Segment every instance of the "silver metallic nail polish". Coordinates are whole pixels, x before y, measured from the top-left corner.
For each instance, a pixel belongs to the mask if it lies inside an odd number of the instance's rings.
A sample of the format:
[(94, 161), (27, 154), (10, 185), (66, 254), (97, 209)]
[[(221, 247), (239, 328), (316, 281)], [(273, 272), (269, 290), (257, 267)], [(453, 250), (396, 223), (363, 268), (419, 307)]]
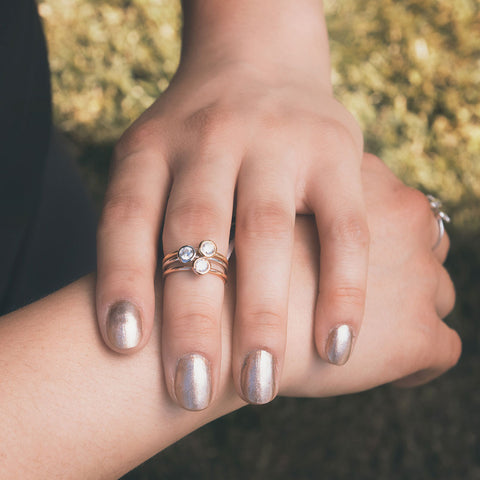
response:
[(175, 394), (177, 399), (181, 406), (189, 410), (199, 411), (204, 409), (209, 405), (211, 397), (211, 377), (209, 364), (205, 358), (201, 354), (192, 353), (184, 356), (178, 361), (175, 377)]
[(252, 404), (264, 404), (270, 402), (273, 398), (275, 394), (275, 383), (274, 360), (272, 354), (264, 350), (257, 350), (248, 354), (243, 364), (241, 375), (241, 386), (245, 399)]
[(139, 309), (133, 303), (126, 301), (121, 301), (111, 306), (107, 317), (106, 330), (108, 339), (112, 345), (119, 349), (125, 350), (136, 347), (139, 343), (142, 335), (142, 323)]
[(336, 327), (329, 334), (326, 345), (326, 351), (328, 359), (332, 364), (339, 365), (345, 364), (348, 360), (352, 351), (353, 339), (353, 331), (349, 325), (344, 324)]

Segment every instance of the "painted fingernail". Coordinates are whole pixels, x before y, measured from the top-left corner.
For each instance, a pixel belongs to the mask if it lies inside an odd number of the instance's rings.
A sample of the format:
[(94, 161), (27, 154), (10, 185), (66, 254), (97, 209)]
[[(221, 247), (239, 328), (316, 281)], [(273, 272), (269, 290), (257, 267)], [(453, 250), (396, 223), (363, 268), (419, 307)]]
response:
[(210, 368), (206, 359), (201, 354), (187, 354), (180, 359), (177, 365), (175, 377), (175, 394), (178, 401), (183, 408), (195, 411), (203, 410), (209, 405), (211, 396), (211, 381)]
[(349, 325), (344, 324), (336, 327), (329, 334), (326, 345), (326, 351), (329, 362), (336, 365), (344, 365), (348, 360), (352, 351), (353, 331)]
[(136, 347), (140, 342), (142, 334), (142, 323), (139, 309), (133, 303), (126, 301), (122, 301), (113, 305), (108, 312), (106, 327), (107, 336), (110, 343), (116, 348), (124, 350), (130, 349)]
[(245, 399), (252, 404), (264, 404), (269, 402), (274, 398), (275, 390), (275, 385), (274, 360), (272, 354), (264, 350), (257, 350), (247, 355), (242, 368), (241, 377), (241, 386)]

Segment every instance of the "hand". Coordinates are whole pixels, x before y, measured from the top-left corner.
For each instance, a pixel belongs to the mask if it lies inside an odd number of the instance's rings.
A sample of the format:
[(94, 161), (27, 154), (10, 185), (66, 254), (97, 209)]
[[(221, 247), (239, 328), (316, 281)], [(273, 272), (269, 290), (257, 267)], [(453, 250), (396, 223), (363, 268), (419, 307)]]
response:
[[(455, 293), (450, 277), (442, 265), (446, 258), (449, 247), (448, 234), (444, 235), (441, 244), (433, 251), (432, 247), (438, 239), (438, 227), (426, 198), (421, 192), (405, 186), (378, 158), (366, 154), (363, 159), (362, 174), (371, 239), (365, 320), (350, 361), (340, 369), (322, 361), (316, 356), (311, 335), (311, 327), (303, 329), (303, 321), (314, 317), (315, 290), (304, 287), (315, 281), (318, 274), (316, 258), (318, 254), (313, 223), (307, 218), (297, 219), (294, 266), (289, 304), (292, 312), (289, 318), (286, 363), (279, 394), (294, 396), (323, 396), (343, 394), (364, 390), (393, 381), (399, 386), (414, 386), (431, 380), (456, 364), (461, 352), (461, 342), (457, 333), (440, 320), (449, 314), (454, 305)], [(302, 354), (307, 344), (311, 346), (308, 354)]]
[[(232, 2), (214, 2), (215, 8), (187, 1), (185, 37), (180, 68), (165, 94), (135, 122), (118, 143), (98, 236), (97, 311), (101, 332), (108, 345), (119, 352), (135, 352), (146, 344), (152, 327), (154, 307), (153, 277), (157, 263), (157, 248), (163, 213), (166, 208), (163, 242), (165, 255), (188, 243), (196, 247), (204, 238), (214, 240), (222, 254), (226, 252), (236, 192), (237, 301), (232, 366), (238, 393), (250, 403), (266, 403), (275, 396), (283, 367), (295, 213), (315, 213), (321, 246), (321, 269), (315, 324), (315, 339), (319, 355), (332, 363), (343, 364), (348, 358), (364, 314), (369, 239), (360, 176), (363, 139), (355, 119), (332, 96), (327, 36), (319, 1), (303, 0), (294, 6), (289, 2), (242, 2), (241, 9)], [(215, 396), (220, 366), (220, 314), (224, 289), (222, 280), (210, 274), (197, 279), (190, 271), (166, 277), (162, 352), (167, 385), (172, 398), (188, 409), (204, 409)], [(178, 389), (177, 373), (191, 358), (190, 353), (201, 354), (211, 387), (202, 404), (191, 405)], [(243, 380), (256, 354), (267, 359), (271, 388), (248, 389)], [(336, 328), (347, 329), (349, 340), (340, 347)], [(291, 36), (291, 27), (299, 30)]]
[[(441, 374), (456, 364), (461, 352), (461, 342), (457, 333), (441, 321), (452, 310), (455, 300), (455, 292), (450, 278), (442, 264), (446, 259), (449, 247), (448, 234), (444, 235), (439, 246), (432, 250), (438, 238), (438, 225), (425, 195), (415, 189), (405, 186), (376, 156), (365, 154), (362, 163), (362, 180), (372, 241), (370, 253), (365, 320), (349, 363), (340, 368), (319, 358), (316, 352), (313, 333), (314, 329), (316, 296), (319, 278), (319, 245), (312, 216), (296, 216), (293, 264), (288, 301), (289, 309), (285, 363), (279, 387), (279, 395), (321, 397), (353, 393), (391, 382), (404, 387), (422, 384)], [(233, 261), (222, 318), (223, 354), (220, 398), (235, 401), (231, 380), (230, 349), (235, 341), (233, 333), (235, 328), (234, 316), (236, 288), (234, 282), (236, 265)], [(184, 384), (186, 391), (201, 392), (202, 388), (191, 379)]]
[[(97, 478), (118, 478), (157, 452), (204, 424), (242, 406), (232, 381), (231, 362), (232, 331), (235, 301), (234, 268), (232, 264), (232, 282), (228, 286), (222, 317), (223, 351), (218, 399), (202, 412), (188, 412), (173, 404), (166, 390), (160, 359), (159, 317), (152, 340), (138, 356), (121, 358), (106, 349), (99, 337), (94, 312), (94, 283), (92, 275), (22, 309), (0, 318), (0, 337), (1, 393), (0, 398), (1, 478)], [(414, 385), (430, 379), (457, 363), (461, 347), (458, 335), (441, 321), (453, 306), (454, 292), (450, 279), (441, 264), (448, 251), (448, 236), (434, 252), (431, 248), (438, 236), (437, 225), (423, 194), (406, 187), (376, 158), (367, 155), (363, 161), (363, 177), (372, 241), (365, 322), (350, 361), (342, 369), (324, 362), (316, 354), (313, 335), (314, 314), (318, 279), (318, 244), (313, 218), (306, 216), (296, 217), (294, 257), (289, 295), (289, 317), (285, 366), (280, 384), (281, 395), (312, 396), (338, 395), (363, 390), (391, 381), (404, 385)], [(160, 280), (158, 292), (160, 306), (162, 293)], [(58, 462), (59, 458), (69, 458), (68, 462)]]

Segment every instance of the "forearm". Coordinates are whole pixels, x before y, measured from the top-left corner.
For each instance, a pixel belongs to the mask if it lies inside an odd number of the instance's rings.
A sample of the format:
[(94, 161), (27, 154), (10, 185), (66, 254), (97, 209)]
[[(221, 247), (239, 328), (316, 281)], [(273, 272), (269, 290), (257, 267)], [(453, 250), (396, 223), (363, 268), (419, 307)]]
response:
[[(33, 304), (0, 319), (0, 478), (59, 478), (63, 479), (116, 478), (202, 425), (245, 404), (234, 391), (231, 370), (232, 324), (235, 299), (235, 263), (232, 259), (222, 312), (222, 367), (216, 400), (203, 412), (188, 412), (170, 400), (165, 387), (159, 337), (161, 318), (157, 312), (153, 333), (146, 347), (133, 356), (124, 356), (110, 351), (101, 339), (96, 321), (94, 304), (95, 278), (92, 274)], [(312, 219), (299, 217), (296, 228), (295, 268), (292, 273), (287, 358), (287, 365), (281, 378), (281, 394), (316, 396), (315, 387), (322, 376), (327, 379), (326, 395), (332, 392), (328, 379), (330, 368), (317, 358), (312, 347), (312, 323), (318, 272), (316, 259), (318, 251)], [(157, 282), (156, 312), (162, 311), (162, 284)], [(348, 374), (341, 388), (348, 384)]]
[[(203, 412), (187, 412), (172, 402), (165, 389), (159, 339), (160, 316), (156, 317), (154, 331), (146, 347), (134, 356), (122, 356), (107, 349), (99, 335), (94, 308), (94, 276), (89, 276), (42, 300), (0, 319), (0, 478), (80, 478), (116, 478), (198, 427), (241, 406), (242, 402), (234, 391), (231, 370), (232, 323), (235, 298), (235, 264), (231, 261), (222, 316), (222, 367), (216, 400)], [(405, 377), (411, 378), (405, 384), (414, 385), (435, 377), (457, 362), (461, 345), (457, 334), (438, 319), (439, 311), (444, 316), (452, 309), (454, 293), (448, 278), (433, 257), (431, 242), (439, 233), (425, 196), (403, 186), (379, 160), (366, 156), (363, 162), (365, 187), (372, 239), (365, 320), (350, 361), (341, 368), (325, 362), (316, 353), (313, 336), (313, 322), (319, 272), (319, 248), (313, 218), (300, 216), (296, 218), (294, 251), (288, 302), (287, 344), (279, 394), (298, 396), (328, 396), (356, 392)], [(162, 300), (158, 294), (156, 301), (157, 310), (161, 311)], [(416, 371), (423, 372), (420, 378), (410, 377)], [(442, 259), (447, 251), (436, 250)]]
[[(0, 478), (21, 478), (102, 479), (117, 478), (156, 453), (206, 423), (244, 405), (234, 389), (231, 371), (232, 330), (236, 288), (235, 281), (236, 270), (234, 257), (230, 263), (222, 314), (221, 371), (216, 399), (205, 411), (189, 412), (176, 405), (168, 395), (164, 382), (160, 336), (162, 301), (162, 283), (158, 281), (156, 287), (156, 315), (154, 329), (146, 347), (133, 356), (124, 356), (113, 352), (106, 347), (100, 336), (95, 314), (95, 276), (90, 275), (27, 307), (0, 318)], [(318, 270), (314, 258), (318, 256), (318, 247), (311, 217), (299, 217), (296, 226), (295, 265), (290, 292), (290, 316), (287, 351), (288, 367), (284, 369), (281, 384), (282, 394), (315, 395), (315, 380), (326, 373), (322, 367), (323, 363), (306, 345), (312, 346), (312, 326)], [(306, 375), (309, 379), (309, 389), (303, 389)]]
[[(34, 304), (1, 319), (0, 324), (0, 389), (0, 478), (116, 478), (201, 425), (242, 405), (228, 381), (222, 381), (220, 399), (206, 411), (191, 413), (176, 406), (167, 395), (163, 381), (159, 347), (159, 328), (155, 329), (147, 346), (135, 356), (125, 357), (109, 351), (100, 338), (95, 318), (94, 301), (94, 276), (89, 276)], [(225, 344), (223, 365), (228, 365), (229, 347)], [(225, 371), (222, 379), (229, 378)]]
[(216, 0), (197, 1), (185, 0), (182, 3), (184, 14), (184, 22), (182, 52), (182, 61), (194, 62), (197, 60), (211, 62), (212, 68), (226, 62), (239, 63), (252, 66), (259, 65), (266, 69), (279, 66), (286, 77), (292, 72), (296, 75), (305, 75), (323, 82), (327, 88), (331, 89), (328, 37), (321, 0), (303, 0), (296, 2), (288, 0), (273, 0), (263, 1), (249, 0), (240, 2)]

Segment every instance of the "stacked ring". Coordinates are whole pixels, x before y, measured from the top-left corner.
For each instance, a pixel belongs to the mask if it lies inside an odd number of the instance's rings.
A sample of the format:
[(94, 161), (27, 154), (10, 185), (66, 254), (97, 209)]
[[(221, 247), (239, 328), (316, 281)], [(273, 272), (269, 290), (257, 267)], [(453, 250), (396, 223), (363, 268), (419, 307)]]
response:
[(227, 278), (228, 261), (225, 256), (217, 252), (217, 246), (213, 241), (209, 240), (202, 241), (197, 249), (189, 245), (182, 246), (178, 250), (168, 254), (164, 258), (162, 264), (163, 276), (180, 271), (192, 271), (198, 275), (203, 275), (209, 273), (213, 274), (221, 278), (225, 283)]
[(446, 223), (450, 223), (451, 219), (442, 209), (443, 206), (441, 201), (437, 198), (432, 195), (428, 194), (426, 195), (433, 213), (437, 222), (439, 231), (437, 239), (435, 243), (432, 248), (432, 251), (439, 246), (444, 235), (445, 231), (444, 220)]

